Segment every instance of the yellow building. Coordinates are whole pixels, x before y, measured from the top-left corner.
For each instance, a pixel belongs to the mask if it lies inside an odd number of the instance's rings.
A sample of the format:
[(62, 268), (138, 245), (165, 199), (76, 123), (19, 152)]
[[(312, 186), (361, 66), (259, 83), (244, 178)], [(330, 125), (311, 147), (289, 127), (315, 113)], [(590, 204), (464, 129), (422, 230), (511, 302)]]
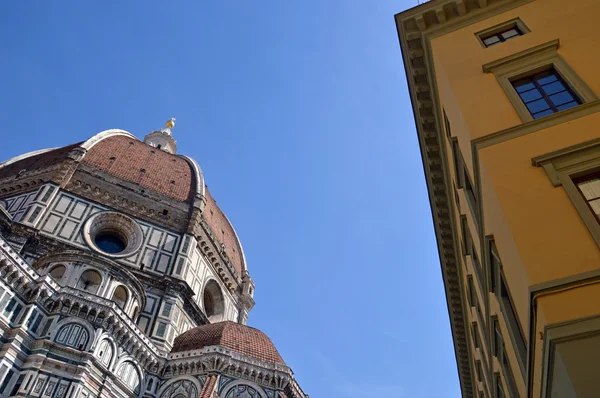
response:
[(600, 0), (432, 0), (395, 16), (428, 187), (445, 287), (463, 397), (600, 397), (600, 99), (600, 52)]

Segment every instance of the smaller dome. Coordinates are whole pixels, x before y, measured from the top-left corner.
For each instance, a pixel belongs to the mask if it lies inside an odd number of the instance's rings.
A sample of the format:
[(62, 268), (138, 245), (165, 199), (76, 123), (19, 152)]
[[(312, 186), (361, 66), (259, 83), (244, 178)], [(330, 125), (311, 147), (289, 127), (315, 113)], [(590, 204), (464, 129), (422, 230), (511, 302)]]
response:
[(279, 363), (285, 365), (285, 363), (270, 339), (264, 333), (257, 329), (244, 325), (229, 321), (225, 321), (212, 324), (203, 325), (189, 330), (176, 338), (171, 353), (186, 351), (190, 351), (212, 346), (220, 346), (260, 360)]

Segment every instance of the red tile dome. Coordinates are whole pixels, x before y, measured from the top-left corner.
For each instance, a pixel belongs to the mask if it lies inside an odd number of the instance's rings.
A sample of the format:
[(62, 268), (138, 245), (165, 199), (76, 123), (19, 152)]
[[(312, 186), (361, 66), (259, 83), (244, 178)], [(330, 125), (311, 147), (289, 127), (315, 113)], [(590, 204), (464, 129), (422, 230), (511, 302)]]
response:
[(226, 321), (217, 323), (204, 325), (189, 330), (176, 338), (171, 353), (195, 350), (211, 346), (220, 346), (260, 360), (284, 364), (285, 363), (270, 339), (260, 330), (244, 325), (229, 321)]
[(196, 191), (194, 171), (188, 161), (180, 157), (148, 145), (136, 139), (123, 135), (113, 135), (103, 139), (89, 149), (82, 161), (83, 163), (121, 179), (141, 186), (180, 201), (192, 201)]
[(33, 152), (16, 157), (0, 164), (0, 179), (12, 179), (23, 171), (30, 172), (50, 170), (57, 175), (64, 175), (63, 169), (73, 151), (81, 150), (83, 154), (82, 164), (120, 179), (130, 184), (134, 184), (177, 201), (186, 203), (191, 208), (197, 195), (203, 196), (206, 203), (203, 216), (213, 233), (214, 238), (222, 244), (227, 257), (240, 276), (245, 272), (246, 265), (242, 246), (232, 225), (206, 188), (201, 170), (194, 160), (185, 156), (172, 154), (147, 144), (123, 130), (107, 130), (92, 137), (84, 142), (63, 147)]

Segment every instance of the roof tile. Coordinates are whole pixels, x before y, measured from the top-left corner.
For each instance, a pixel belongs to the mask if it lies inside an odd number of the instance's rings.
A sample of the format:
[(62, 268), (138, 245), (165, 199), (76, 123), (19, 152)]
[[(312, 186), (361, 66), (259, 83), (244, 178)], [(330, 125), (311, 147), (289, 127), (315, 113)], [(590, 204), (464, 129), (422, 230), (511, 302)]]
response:
[(226, 321), (217, 323), (204, 325), (189, 330), (175, 339), (173, 348), (171, 352), (178, 352), (195, 350), (210, 346), (221, 346), (261, 360), (283, 364), (285, 363), (270, 339), (260, 330), (244, 325), (229, 321)]

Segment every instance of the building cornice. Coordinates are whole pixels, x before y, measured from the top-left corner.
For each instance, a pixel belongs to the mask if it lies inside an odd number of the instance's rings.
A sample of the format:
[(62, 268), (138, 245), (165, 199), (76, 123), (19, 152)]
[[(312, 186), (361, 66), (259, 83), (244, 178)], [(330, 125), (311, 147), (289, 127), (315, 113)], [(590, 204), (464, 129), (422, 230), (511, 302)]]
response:
[(463, 397), (474, 397), (474, 379), (470, 364), (470, 348), (467, 337), (468, 330), (465, 301), (462, 294), (463, 283), (460, 271), (460, 248), (454, 211), (450, 204), (453, 199), (451, 180), (446, 153), (444, 126), (435, 75), (431, 45), (432, 39), (532, 1), (526, 0), (433, 0), (399, 14), (395, 18), (405, 69), (424, 168), (446, 294), (461, 387)]
[(290, 398), (307, 398), (295, 380), (293, 373), (288, 366), (272, 362), (264, 361), (242, 354), (220, 346), (211, 346), (200, 349), (169, 354), (167, 366), (166, 364), (163, 376), (174, 377), (185, 375), (194, 375), (210, 373), (218, 373), (236, 378), (250, 381), (264, 387), (293, 392)]

